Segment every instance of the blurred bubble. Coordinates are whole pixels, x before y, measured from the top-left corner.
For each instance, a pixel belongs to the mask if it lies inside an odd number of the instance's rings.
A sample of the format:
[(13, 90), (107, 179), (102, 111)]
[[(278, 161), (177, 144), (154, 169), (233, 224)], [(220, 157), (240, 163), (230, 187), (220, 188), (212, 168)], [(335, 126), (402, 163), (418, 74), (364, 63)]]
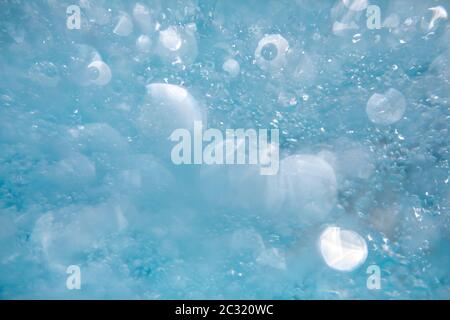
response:
[(153, 26), (152, 18), (150, 12), (150, 10), (144, 5), (140, 3), (136, 3), (133, 9), (133, 16), (136, 21), (141, 29), (144, 33), (150, 33), (152, 30), (152, 24)]
[(271, 180), (267, 194), (267, 199), (275, 214), (279, 216), (291, 225), (307, 225), (317, 223), (325, 220), (336, 202), (337, 192), (337, 183), (334, 169), (323, 158), (313, 155), (299, 155), (286, 156), (280, 163), (279, 174)]
[(222, 67), (224, 71), (228, 73), (231, 77), (236, 77), (240, 72), (240, 67), (238, 62), (234, 59), (230, 58), (231, 59), (228, 59), (224, 62)]
[(163, 61), (173, 64), (191, 64), (197, 56), (197, 42), (195, 36), (195, 26), (188, 25), (184, 27), (170, 26), (166, 29), (160, 31), (159, 34), (156, 52)]
[(374, 93), (369, 99), (367, 103), (366, 111), (369, 118), (373, 123), (383, 125), (389, 125), (394, 123), (398, 121), (402, 118), (406, 108), (406, 101), (402, 93), (395, 89), (390, 88), (383, 94)]
[(98, 60), (91, 62), (88, 66), (88, 68), (92, 70), (90, 71), (96, 70), (96, 75), (93, 75), (90, 80), (90, 83), (101, 86), (103, 86), (109, 83), (112, 77), (111, 71), (108, 65), (102, 61)]
[(153, 83), (146, 86), (147, 92), (147, 103), (142, 106), (138, 122), (140, 127), (144, 133), (154, 139), (159, 138), (164, 142), (175, 129), (181, 128), (192, 129), (195, 121), (202, 121), (204, 117), (202, 110), (196, 101), (186, 88), (172, 84), (160, 83)]
[(445, 20), (449, 17), (445, 8), (441, 6), (435, 6), (437, 7), (432, 7), (427, 10), (430, 10), (432, 13), (432, 17), (428, 25), (428, 30), (430, 30), (434, 29), (440, 19)]
[(92, 70), (88, 67), (92, 62), (97, 61), (103, 60), (97, 50), (90, 46), (82, 44), (76, 44), (73, 48), (73, 50), (70, 54), (70, 58), (67, 69), (68, 76), (72, 81), (81, 86), (86, 86), (90, 84), (90, 80), (94, 78), (97, 74), (98, 70), (94, 68)]
[(122, 36), (124, 37), (129, 35), (133, 30), (133, 24), (131, 19), (129, 15), (124, 12), (121, 12), (120, 15), (119, 19), (113, 31), (116, 35)]

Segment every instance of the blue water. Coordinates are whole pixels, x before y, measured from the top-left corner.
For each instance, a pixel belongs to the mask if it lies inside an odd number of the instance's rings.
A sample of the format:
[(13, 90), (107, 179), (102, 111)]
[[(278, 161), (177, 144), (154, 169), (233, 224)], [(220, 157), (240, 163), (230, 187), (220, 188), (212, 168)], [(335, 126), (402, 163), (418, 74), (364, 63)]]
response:
[[(258, 1), (254, 0), (202, 1), (0, 1), (0, 298), (195, 299), (450, 299), (449, 151), (450, 89), (450, 23), (443, 13), (450, 9), (449, 0), (369, 1), (380, 9), (380, 29), (368, 28), (368, 1)], [(209, 128), (279, 129), (280, 167), (277, 176), (261, 176), (253, 166), (174, 165), (169, 154), (174, 144), (167, 138), (171, 131), (189, 125), (198, 114)], [(348, 255), (330, 263), (321, 245), (321, 235), (334, 226), (353, 233), (359, 257)], [(81, 271), (81, 289), (68, 289), (66, 269), (73, 264)], [(81, 15), (79, 28), (68, 28), (67, 6), (78, 5)], [(369, 265), (380, 268), (380, 288), (367, 286)]]

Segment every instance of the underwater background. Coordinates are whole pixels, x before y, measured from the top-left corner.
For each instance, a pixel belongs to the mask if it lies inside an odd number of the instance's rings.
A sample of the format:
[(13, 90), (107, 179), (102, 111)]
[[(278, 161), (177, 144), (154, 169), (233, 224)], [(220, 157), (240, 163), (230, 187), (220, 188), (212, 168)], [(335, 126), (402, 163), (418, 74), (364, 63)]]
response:
[[(392, 1), (344, 0), (216, 0), (114, 1), (0, 0), (0, 299), (450, 299), (450, 224), (449, 153), (450, 133), (450, 25), (447, 15), (449, 0)], [(191, 126), (194, 119), (202, 119), (205, 127), (221, 129), (279, 129), (280, 170), (276, 176), (263, 176), (255, 165), (176, 165), (170, 160), (173, 143), (167, 138), (173, 130)], [(69, 287), (69, 266), (78, 266), (81, 288)]]

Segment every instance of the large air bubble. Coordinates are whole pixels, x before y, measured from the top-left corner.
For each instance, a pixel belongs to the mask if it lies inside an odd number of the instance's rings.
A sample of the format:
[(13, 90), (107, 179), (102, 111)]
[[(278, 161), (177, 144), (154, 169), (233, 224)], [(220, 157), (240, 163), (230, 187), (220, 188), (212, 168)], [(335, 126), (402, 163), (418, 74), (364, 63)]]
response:
[(389, 125), (394, 123), (398, 121), (402, 118), (406, 108), (406, 101), (402, 93), (395, 89), (391, 88), (383, 94), (376, 93), (371, 96), (367, 103), (366, 110), (368, 116), (371, 121), (376, 124), (385, 125)]
[(339, 271), (351, 271), (362, 265), (365, 261), (368, 254), (368, 250), (366, 242), (360, 235), (353, 231), (349, 230), (344, 230), (338, 227), (329, 227), (321, 234), (319, 241), (320, 251), (324, 260), (329, 267)]

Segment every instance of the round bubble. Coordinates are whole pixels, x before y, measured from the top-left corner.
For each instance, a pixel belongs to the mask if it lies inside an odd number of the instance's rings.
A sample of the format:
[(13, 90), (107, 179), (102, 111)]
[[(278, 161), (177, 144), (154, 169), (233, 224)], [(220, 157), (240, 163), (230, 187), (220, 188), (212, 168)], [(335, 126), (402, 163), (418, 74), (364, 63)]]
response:
[(257, 65), (262, 69), (266, 71), (282, 71), (285, 66), (287, 62), (286, 54), (289, 48), (289, 45), (287, 40), (279, 34), (274, 34), (266, 36), (260, 40), (254, 54)]
[(137, 47), (139, 51), (146, 53), (150, 52), (152, 43), (150, 38), (146, 35), (140, 35), (136, 41), (136, 47)]
[(112, 77), (111, 71), (108, 65), (104, 62), (100, 60), (98, 60), (91, 62), (88, 66), (88, 67), (92, 73), (92, 78), (90, 79), (90, 83), (101, 86), (103, 86), (109, 83)]
[(192, 24), (184, 27), (170, 26), (166, 29), (159, 32), (158, 42), (156, 48), (156, 52), (163, 61), (173, 64), (189, 64), (194, 61), (198, 53), (196, 37), (195, 36), (196, 28), (194, 24)]
[(169, 137), (173, 130), (183, 128), (190, 130), (193, 128), (194, 121), (203, 121), (205, 116), (197, 102), (186, 88), (176, 85), (164, 83), (153, 83), (146, 86), (147, 92), (147, 97), (146, 102), (141, 108), (139, 119), (138, 118), (139, 125), (143, 133), (154, 138), (160, 138), (165, 139)]
[(49, 190), (52, 186), (57, 188), (59, 192), (74, 191), (78, 190), (80, 188), (86, 188), (95, 181), (96, 175), (96, 168), (94, 163), (88, 158), (81, 154), (75, 153), (67, 157), (50, 166), (45, 167), (42, 173), (43, 177), (42, 180), (49, 184)]
[(222, 68), (226, 72), (232, 77), (236, 77), (240, 72), (240, 66), (238, 62), (234, 59), (230, 58), (225, 61)]
[(369, 3), (368, 0), (342, 0), (343, 4), (348, 8), (353, 11), (360, 11), (365, 10), (368, 6)]
[(367, 102), (366, 111), (369, 118), (373, 123), (383, 125), (389, 125), (394, 123), (398, 121), (402, 118), (406, 108), (406, 101), (402, 93), (395, 89), (391, 88), (383, 94), (376, 93), (371, 96)]
[(339, 271), (351, 271), (362, 265), (366, 260), (368, 254), (368, 250), (366, 242), (358, 233), (350, 230), (344, 230), (338, 227), (329, 227), (321, 234), (319, 242), (320, 251), (325, 262), (329, 267)]
[(131, 18), (127, 13), (121, 12), (121, 14), (117, 23), (113, 31), (116, 35), (125, 37), (129, 35), (133, 30), (133, 24)]
[(293, 224), (312, 224), (323, 221), (328, 215), (335, 204), (337, 193), (337, 182), (335, 173), (331, 165), (322, 158), (314, 155), (293, 155), (285, 158), (280, 162), (279, 174), (269, 185), (267, 196), (269, 204), (273, 211), (284, 216)]

